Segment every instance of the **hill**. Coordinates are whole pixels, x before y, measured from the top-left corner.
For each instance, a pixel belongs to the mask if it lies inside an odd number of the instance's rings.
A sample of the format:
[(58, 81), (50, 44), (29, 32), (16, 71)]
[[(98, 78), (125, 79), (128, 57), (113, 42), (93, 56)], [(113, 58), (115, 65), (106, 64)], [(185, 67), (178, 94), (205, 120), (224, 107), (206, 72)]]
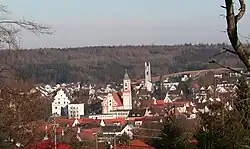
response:
[[(109, 46), (87, 47), (56, 49), (49, 49), (47, 48), (41, 49), (10, 51), (4, 50), (0, 52), (1, 59), (0, 61), (2, 66), (10, 65), (14, 68), (16, 76), (37, 83), (54, 83), (78, 81), (87, 82), (99, 82), (101, 83), (113, 81), (121, 81), (124, 73), (124, 69), (127, 68), (132, 79), (139, 79), (144, 77), (144, 61), (151, 61), (152, 72), (153, 76), (166, 75), (164, 74), (186, 71), (190, 71), (204, 69), (216, 68), (217, 66), (213, 64), (207, 64), (212, 55), (220, 52), (225, 45), (223, 44), (214, 44), (216, 45), (202, 44), (195, 45), (189, 44), (184, 45), (178, 45), (170, 46), (164, 45), (158, 46), (154, 45), (140, 46)], [(241, 62), (233, 55), (229, 53), (217, 57), (218, 62), (234, 67), (242, 67)]]

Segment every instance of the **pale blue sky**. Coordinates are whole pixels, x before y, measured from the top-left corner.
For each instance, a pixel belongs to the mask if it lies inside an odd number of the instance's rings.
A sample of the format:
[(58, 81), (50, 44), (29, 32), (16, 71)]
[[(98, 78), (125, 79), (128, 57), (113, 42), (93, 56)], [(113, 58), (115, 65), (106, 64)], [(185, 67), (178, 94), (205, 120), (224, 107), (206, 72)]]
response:
[[(48, 36), (37, 37), (26, 32), (22, 34), (22, 46), (27, 48), (42, 47), (70, 47), (92, 45), (113, 45), (128, 44), (132, 45), (136, 44), (180, 44), (189, 42), (196, 43), (200, 42), (209, 43), (228, 42), (226, 35), (220, 31), (225, 30), (225, 19), (219, 16), (225, 12), (220, 6), (224, 4), (224, 0), (136, 0), (1, 0), (1, 3), (8, 6), (8, 9), (12, 12), (11, 17), (16, 18), (20, 18), (24, 17), (28, 20), (32, 20), (50, 25), (55, 31), (54, 35)], [(250, 16), (248, 12), (240, 24), (240, 32), (248, 37), (250, 33), (247, 28), (250, 24)]]

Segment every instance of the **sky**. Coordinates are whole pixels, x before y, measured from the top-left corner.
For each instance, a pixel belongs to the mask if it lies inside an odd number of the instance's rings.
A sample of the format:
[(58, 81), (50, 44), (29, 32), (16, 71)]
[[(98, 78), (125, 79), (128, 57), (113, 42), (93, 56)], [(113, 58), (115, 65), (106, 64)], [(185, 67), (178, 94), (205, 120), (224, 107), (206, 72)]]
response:
[[(226, 29), (225, 23), (225, 19), (219, 15), (226, 12), (219, 6), (224, 5), (224, 0), (137, 0), (1, 0), (1, 4), (6, 5), (11, 13), (6, 16), (13, 19), (22, 19), (22, 18), (51, 26), (54, 32), (53, 35), (48, 35), (36, 36), (28, 32), (22, 32), (21, 37), (21, 46), (24, 48), (32, 48), (55, 47), (59, 48), (66, 47), (93, 46), (102, 45), (136, 45), (161, 44), (168, 45), (190, 43), (215, 43), (228, 42), (226, 34), (222, 32)], [(239, 27), (240, 33), (245, 36), (250, 35), (250, 31), (246, 28), (250, 25), (250, 13), (247, 12), (245, 16), (241, 21)]]

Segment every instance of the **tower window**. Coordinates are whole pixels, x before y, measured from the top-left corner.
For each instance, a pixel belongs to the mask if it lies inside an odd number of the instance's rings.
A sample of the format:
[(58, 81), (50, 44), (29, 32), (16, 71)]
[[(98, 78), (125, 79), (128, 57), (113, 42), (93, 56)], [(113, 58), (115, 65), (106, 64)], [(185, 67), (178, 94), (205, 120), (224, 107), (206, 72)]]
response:
[(149, 72), (147, 70), (146, 74), (149, 75)]

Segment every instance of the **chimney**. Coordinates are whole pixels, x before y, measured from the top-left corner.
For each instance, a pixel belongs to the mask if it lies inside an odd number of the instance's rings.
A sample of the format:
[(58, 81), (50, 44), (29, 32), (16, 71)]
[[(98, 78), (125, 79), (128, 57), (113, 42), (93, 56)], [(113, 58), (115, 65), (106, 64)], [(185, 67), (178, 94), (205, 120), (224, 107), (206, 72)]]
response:
[(78, 127), (77, 133), (79, 134), (81, 131), (80, 127)]
[(62, 130), (61, 133), (62, 136), (64, 136), (64, 130)]

